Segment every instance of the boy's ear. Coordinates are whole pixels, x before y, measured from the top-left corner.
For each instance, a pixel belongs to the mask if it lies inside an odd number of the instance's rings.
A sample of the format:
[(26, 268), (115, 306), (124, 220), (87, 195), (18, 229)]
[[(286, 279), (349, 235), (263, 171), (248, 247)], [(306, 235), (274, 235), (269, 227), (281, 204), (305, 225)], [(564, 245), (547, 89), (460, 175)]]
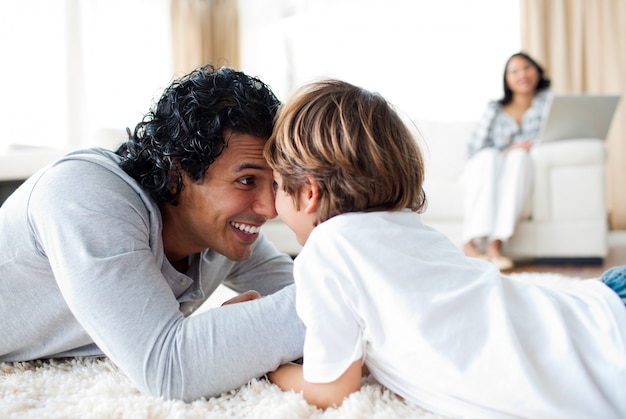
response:
[(308, 177), (308, 182), (304, 186), (302, 191), (302, 195), (304, 202), (304, 214), (310, 214), (315, 212), (319, 203), (320, 196), (319, 193), (319, 185), (312, 177)]

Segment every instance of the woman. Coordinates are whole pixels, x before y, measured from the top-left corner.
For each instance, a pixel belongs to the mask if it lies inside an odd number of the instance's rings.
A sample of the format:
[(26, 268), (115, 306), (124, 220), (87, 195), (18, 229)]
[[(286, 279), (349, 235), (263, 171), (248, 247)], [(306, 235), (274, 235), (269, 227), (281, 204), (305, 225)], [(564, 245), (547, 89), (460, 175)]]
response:
[(518, 221), (529, 215), (529, 206), (532, 189), (532, 163), (530, 159), (530, 150), (539, 133), (544, 112), (550, 95), (550, 80), (545, 77), (543, 68), (528, 55), (520, 52), (513, 55), (507, 61), (503, 78), (504, 95), (500, 100), (490, 102), (470, 140), (468, 150), (470, 158), (464, 173), (465, 188), (464, 251), (466, 255), (490, 260), (502, 270), (510, 270), (514, 265), (511, 259), (503, 255), (503, 245), (513, 234)]

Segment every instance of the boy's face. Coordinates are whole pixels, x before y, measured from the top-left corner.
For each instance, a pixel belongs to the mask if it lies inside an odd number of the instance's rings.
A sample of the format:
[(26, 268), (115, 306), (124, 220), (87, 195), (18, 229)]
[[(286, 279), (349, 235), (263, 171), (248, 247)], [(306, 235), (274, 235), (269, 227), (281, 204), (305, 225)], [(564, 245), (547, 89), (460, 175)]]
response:
[(297, 198), (300, 205), (298, 210), (293, 197), (284, 191), (282, 181), (282, 176), (274, 170), (275, 203), (276, 209), (281, 219), (290, 229), (294, 231), (297, 240), (300, 245), (304, 245), (314, 227), (314, 212), (310, 211), (311, 188), (306, 184)]

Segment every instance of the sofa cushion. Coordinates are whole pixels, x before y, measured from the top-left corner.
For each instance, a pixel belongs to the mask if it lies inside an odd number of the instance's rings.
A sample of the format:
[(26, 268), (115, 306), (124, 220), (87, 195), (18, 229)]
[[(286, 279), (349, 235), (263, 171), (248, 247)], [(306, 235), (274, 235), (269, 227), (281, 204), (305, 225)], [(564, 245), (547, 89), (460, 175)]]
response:
[(423, 215), (424, 221), (438, 220), (461, 221), (463, 218), (464, 204), (463, 206), (464, 192), (463, 184), (457, 180), (434, 179), (428, 177), (423, 185), (427, 200), (427, 206)]
[(457, 181), (460, 176), (467, 159), (467, 144), (476, 123), (475, 121), (468, 121), (452, 122), (428, 120), (416, 120), (415, 122), (421, 138), (420, 144), (424, 154), (426, 169), (426, 178), (429, 179)]

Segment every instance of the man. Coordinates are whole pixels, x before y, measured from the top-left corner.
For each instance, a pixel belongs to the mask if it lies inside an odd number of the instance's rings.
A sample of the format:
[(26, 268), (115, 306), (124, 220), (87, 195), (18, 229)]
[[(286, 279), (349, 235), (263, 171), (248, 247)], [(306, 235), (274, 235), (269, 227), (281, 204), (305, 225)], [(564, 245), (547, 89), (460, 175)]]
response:
[[(265, 83), (225, 67), (217, 71), (208, 65), (172, 83), (149, 113), (116, 152), (94, 149), (73, 152), (31, 177), (0, 207), (0, 361), (18, 361), (55, 357), (105, 355), (118, 365), (144, 394), (187, 400), (212, 396), (241, 385), (301, 355), (304, 329), (295, 312), (291, 258), (279, 252), (259, 231), (265, 221), (276, 216), (272, 173), (261, 153), (269, 137), (279, 102)], [(255, 293), (245, 293), (231, 304), (189, 317), (221, 283), (241, 292), (254, 289), (266, 297), (255, 300)]]

